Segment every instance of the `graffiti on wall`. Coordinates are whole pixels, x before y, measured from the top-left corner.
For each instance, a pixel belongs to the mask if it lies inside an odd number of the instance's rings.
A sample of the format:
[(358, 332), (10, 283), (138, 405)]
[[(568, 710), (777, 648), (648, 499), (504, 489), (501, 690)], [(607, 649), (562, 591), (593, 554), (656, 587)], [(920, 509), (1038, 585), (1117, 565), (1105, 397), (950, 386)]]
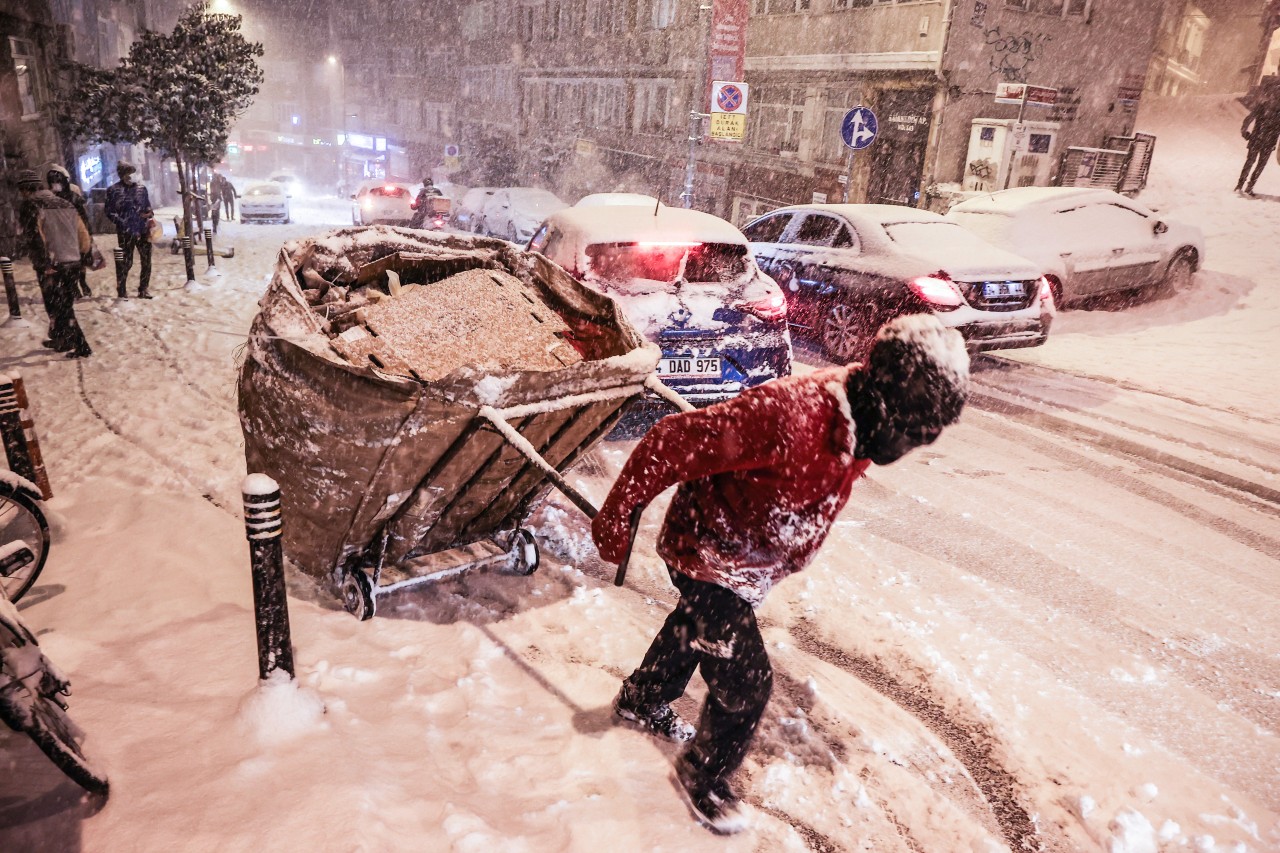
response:
[(1004, 81), (1027, 83), (1030, 69), (1041, 56), (1044, 48), (1052, 39), (1052, 34), (1028, 30), (1006, 34), (1001, 26), (997, 25), (982, 30), (990, 64), (990, 76)]

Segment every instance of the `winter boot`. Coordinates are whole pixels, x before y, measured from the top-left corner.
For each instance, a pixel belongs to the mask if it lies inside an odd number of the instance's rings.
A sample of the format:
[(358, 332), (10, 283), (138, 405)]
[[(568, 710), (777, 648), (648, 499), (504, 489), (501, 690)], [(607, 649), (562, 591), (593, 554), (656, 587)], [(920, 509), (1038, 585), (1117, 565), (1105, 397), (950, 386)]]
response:
[(152, 299), (153, 297), (149, 291), (141, 290), (138, 293), (138, 298), (145, 299)]
[(696, 731), (694, 727), (682, 718), (666, 703), (645, 706), (637, 702), (632, 698), (630, 686), (625, 681), (622, 689), (614, 701), (613, 708), (616, 715), (650, 733), (677, 742), (687, 742), (693, 738)]
[(675, 766), (675, 777), (676, 785), (695, 819), (712, 831), (721, 835), (735, 834), (746, 828), (748, 823), (747, 816), (739, 799), (724, 780), (709, 776), (693, 756), (691, 750), (678, 757)]

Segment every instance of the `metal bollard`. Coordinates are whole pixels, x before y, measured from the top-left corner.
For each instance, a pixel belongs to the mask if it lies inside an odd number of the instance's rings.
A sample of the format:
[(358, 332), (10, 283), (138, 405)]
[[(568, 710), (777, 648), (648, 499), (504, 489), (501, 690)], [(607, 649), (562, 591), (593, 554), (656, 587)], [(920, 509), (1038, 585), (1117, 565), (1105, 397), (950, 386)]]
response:
[(195, 277), (195, 271), (194, 254), (192, 248), (192, 241), (190, 235), (186, 234), (181, 239), (181, 243), (183, 251), (185, 268), (187, 276), (188, 282), (194, 281)]
[(12, 379), (8, 376), (0, 375), (0, 434), (10, 470), (31, 482), (35, 482), (35, 472), (24, 437), (16, 391)]
[(213, 233), (211, 228), (205, 227), (204, 234), (208, 267), (215, 267), (215, 262), (214, 257), (215, 257), (213, 241)]
[(124, 249), (121, 247), (115, 247), (113, 251), (118, 296), (122, 298), (127, 297), (126, 282), (126, 275), (124, 263)]
[(3, 275), (3, 279), (8, 305), (10, 318), (14, 320), (22, 320), (12, 261), (9, 257), (0, 257), (0, 271)]
[(281, 538), (282, 523), (280, 488), (274, 480), (264, 474), (249, 474), (242, 483), (247, 538), (249, 542), (253, 583), (260, 679), (265, 679), (274, 671), (280, 668), (295, 678), (289, 623)]
[(14, 388), (24, 442), (34, 474), (32, 480), (39, 488), (44, 500), (50, 500), (53, 495), (35, 429), (33, 417), (30, 412), (30, 406), (23, 379), (20, 375), (15, 374), (11, 377)]

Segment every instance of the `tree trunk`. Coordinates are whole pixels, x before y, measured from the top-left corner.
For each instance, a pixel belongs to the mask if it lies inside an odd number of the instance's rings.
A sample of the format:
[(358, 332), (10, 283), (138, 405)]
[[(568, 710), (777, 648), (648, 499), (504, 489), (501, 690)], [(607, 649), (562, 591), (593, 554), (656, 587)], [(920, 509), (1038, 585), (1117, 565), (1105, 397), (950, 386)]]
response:
[(175, 161), (178, 168), (179, 192), (182, 199), (183, 209), (182, 224), (184, 232), (187, 238), (183, 247), (185, 265), (188, 282), (194, 281), (195, 276), (191, 226), (191, 206), (192, 202), (189, 177), (186, 170), (187, 166), (181, 154), (175, 151)]

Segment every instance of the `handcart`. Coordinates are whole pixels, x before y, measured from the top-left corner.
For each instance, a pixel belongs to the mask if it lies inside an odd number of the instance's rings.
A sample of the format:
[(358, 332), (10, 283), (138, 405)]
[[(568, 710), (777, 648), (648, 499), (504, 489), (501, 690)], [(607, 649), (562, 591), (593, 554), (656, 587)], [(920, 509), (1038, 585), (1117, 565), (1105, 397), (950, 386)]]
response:
[[(539, 546), (523, 523), (539, 498), (554, 486), (591, 517), (596, 509), (560, 475), (614, 427), (625, 406), (647, 388), (680, 400), (655, 378), (659, 350), (641, 339), (611, 300), (581, 285), (547, 260), (499, 240), (378, 226), (350, 229), (286, 245), (253, 325), (240, 378), (240, 409), (249, 471), (269, 474), (282, 486), (284, 553), (294, 567), (333, 583), (346, 610), (364, 620), (374, 616), (379, 596), (488, 565), (530, 575), (539, 565)], [(387, 304), (436, 310), (460, 285), (465, 287), (449, 325), (396, 351), (396, 325), (379, 325)], [(499, 297), (532, 314), (541, 337), (525, 341), (511, 322), (496, 333), (482, 324), (467, 332), (478, 304)], [(486, 365), (482, 338), (496, 334), (511, 366)], [(350, 325), (353, 312), (365, 325)]]

